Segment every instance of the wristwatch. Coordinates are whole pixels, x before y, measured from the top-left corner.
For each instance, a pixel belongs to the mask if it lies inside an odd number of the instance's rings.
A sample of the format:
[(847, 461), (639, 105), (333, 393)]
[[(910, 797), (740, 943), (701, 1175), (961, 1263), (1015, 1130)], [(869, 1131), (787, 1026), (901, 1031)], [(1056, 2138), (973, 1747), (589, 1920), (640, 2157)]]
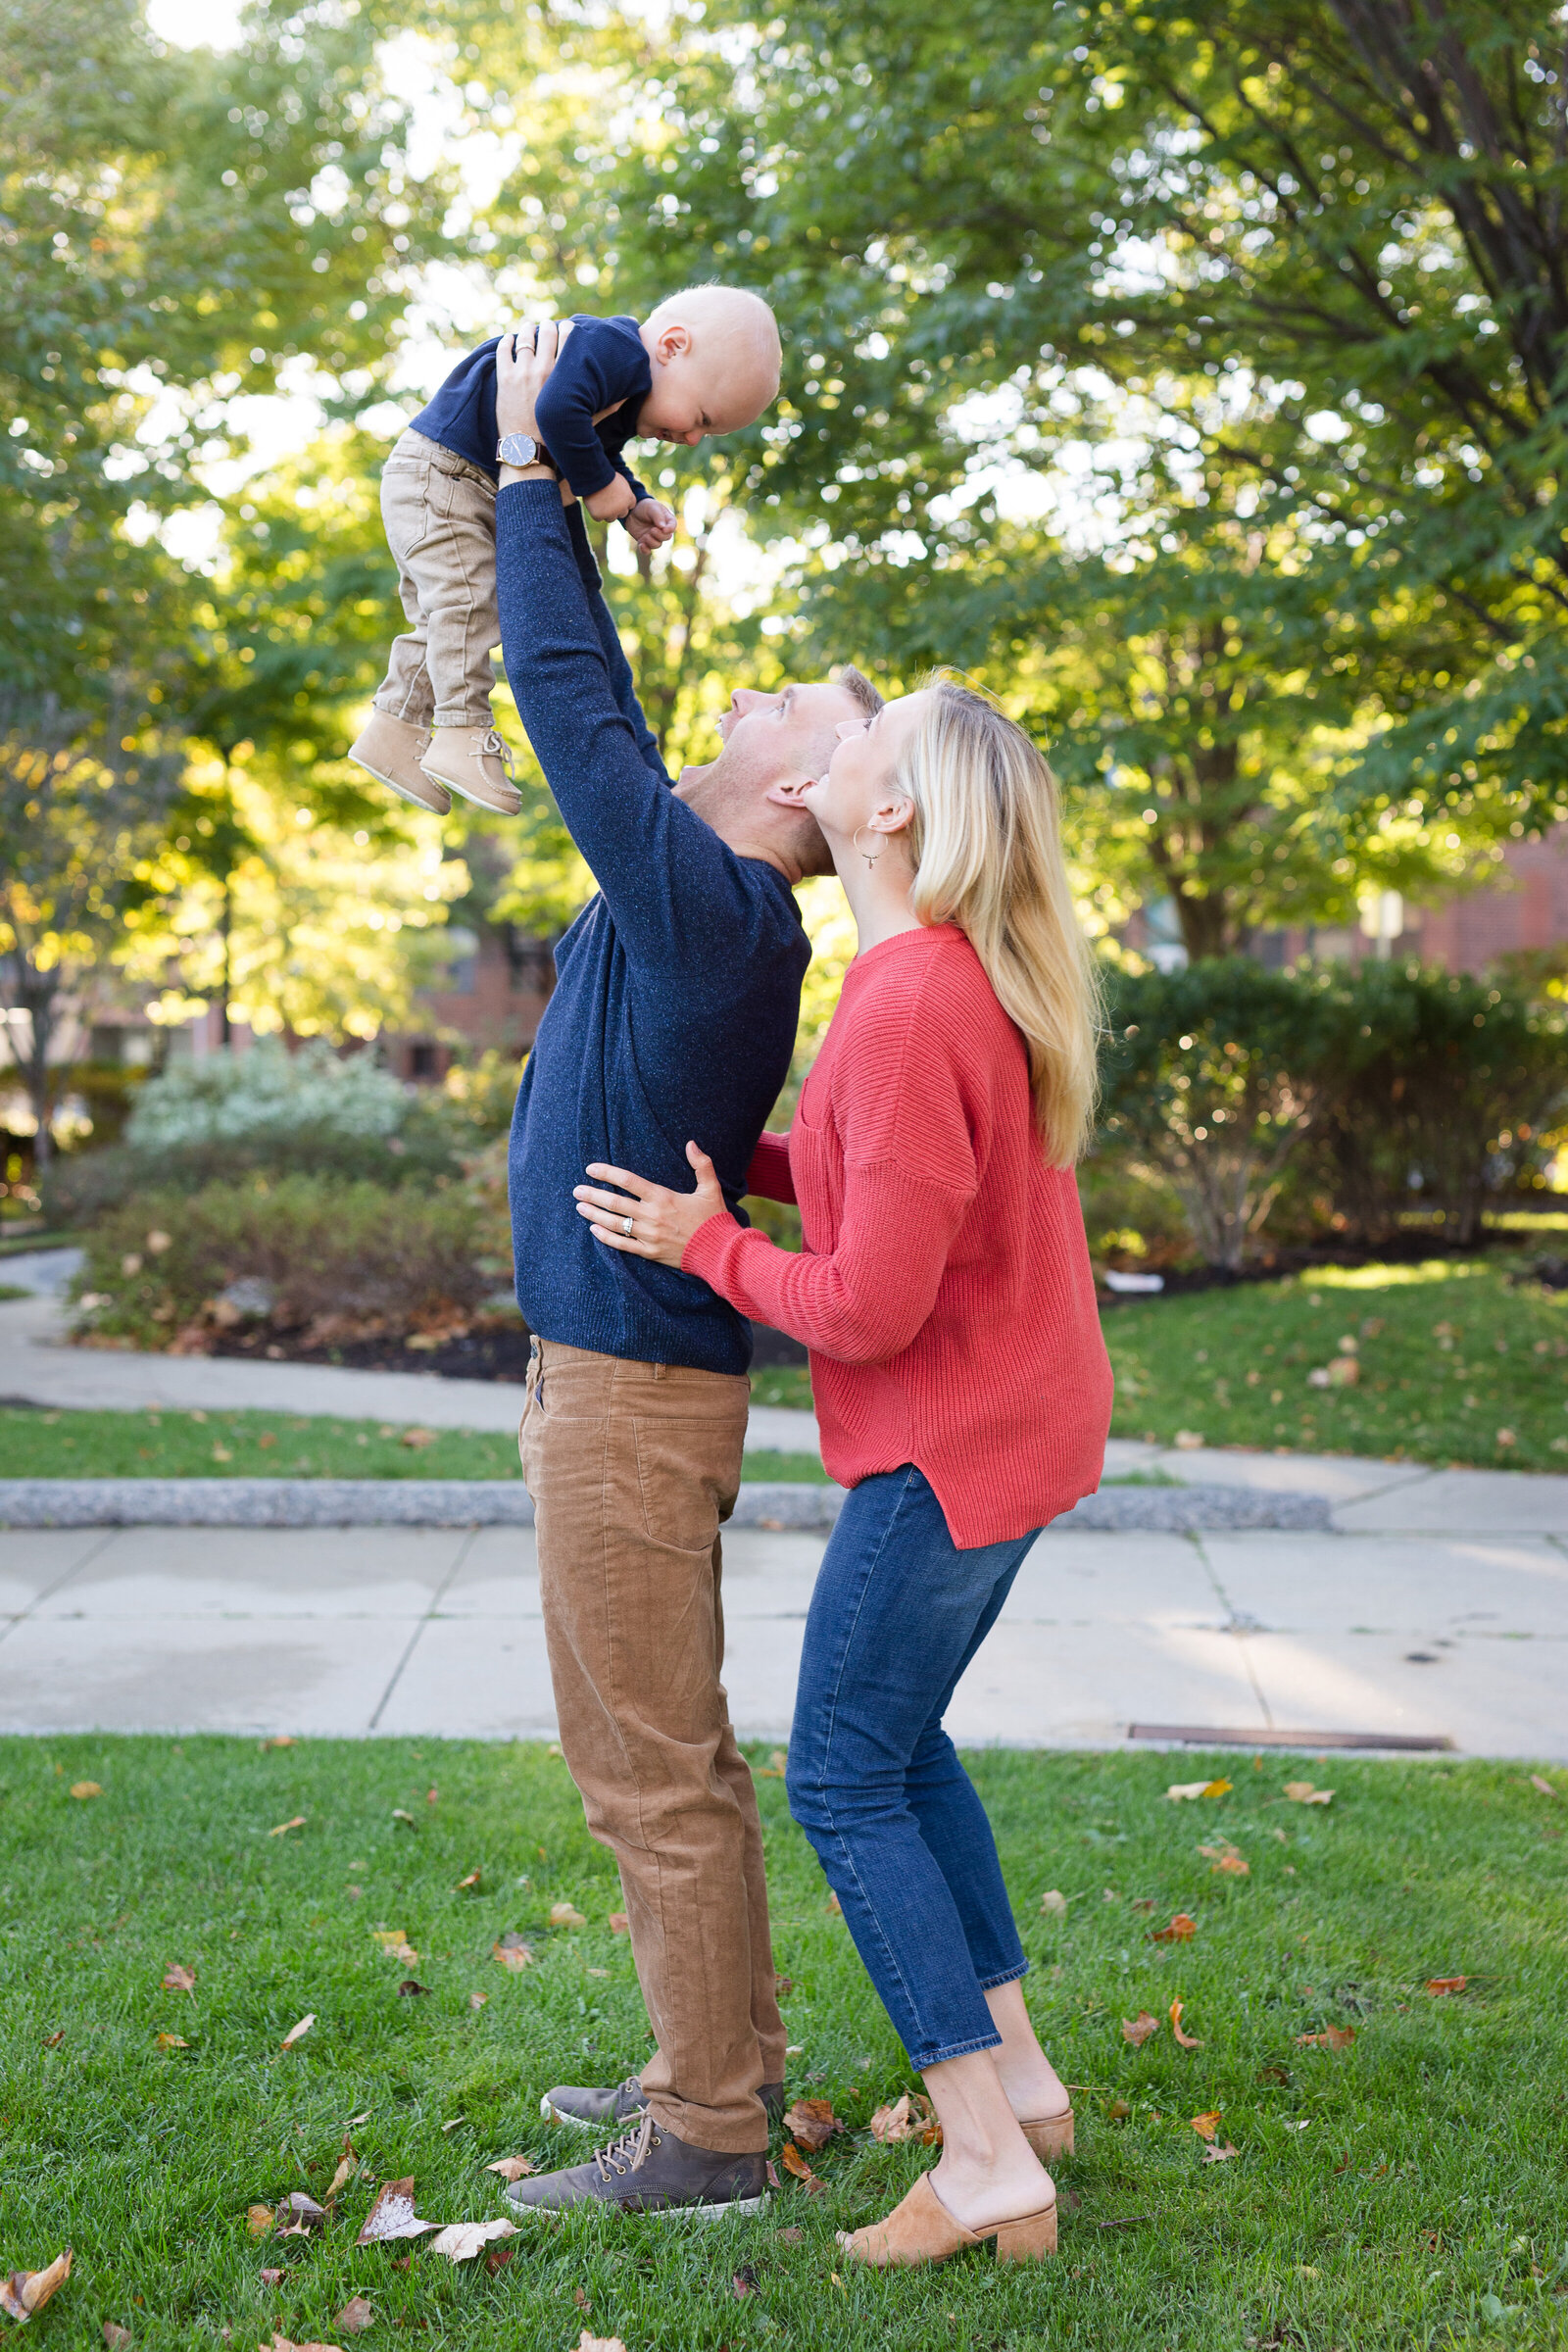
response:
[(517, 467), (538, 464), (554, 466), (542, 444), (532, 437), (521, 433), (508, 433), (499, 439), (496, 452), (498, 463)]

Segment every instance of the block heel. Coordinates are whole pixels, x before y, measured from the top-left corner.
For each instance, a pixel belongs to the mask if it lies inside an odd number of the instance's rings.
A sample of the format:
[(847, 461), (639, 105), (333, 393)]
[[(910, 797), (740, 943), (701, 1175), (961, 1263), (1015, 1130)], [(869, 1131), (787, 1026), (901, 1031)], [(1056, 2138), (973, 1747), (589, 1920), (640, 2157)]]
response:
[(1060, 2157), (1073, 2155), (1075, 2143), (1075, 2121), (1073, 2112), (1070, 2108), (1062, 2114), (1043, 2118), (1019, 2119), (1019, 2127), (1033, 2151), (1048, 2169)]
[(1057, 2251), (1057, 2202), (1054, 2196), (1050, 2204), (1035, 2214), (998, 2225), (994, 2233), (995, 2258), (1000, 2263), (1017, 2263), (1041, 2260)]

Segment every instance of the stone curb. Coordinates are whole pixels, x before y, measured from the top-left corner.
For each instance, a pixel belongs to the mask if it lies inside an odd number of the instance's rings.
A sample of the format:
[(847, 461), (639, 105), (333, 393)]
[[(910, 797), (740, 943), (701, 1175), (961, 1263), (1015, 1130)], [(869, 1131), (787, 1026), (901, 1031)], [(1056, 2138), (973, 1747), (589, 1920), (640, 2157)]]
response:
[[(195, 1479), (0, 1480), (0, 1526), (16, 1529), (137, 1526), (188, 1526), (282, 1529), (382, 1525), (444, 1527), (533, 1524), (533, 1503), (520, 1481)], [(1076, 1530), (1172, 1532), (1236, 1529), (1326, 1530), (1333, 1526), (1326, 1497), (1218, 1486), (1173, 1488), (1129, 1486), (1103, 1488), (1054, 1524)], [(842, 1489), (815, 1483), (743, 1483), (730, 1526), (775, 1530), (824, 1530), (834, 1525), (845, 1497)]]

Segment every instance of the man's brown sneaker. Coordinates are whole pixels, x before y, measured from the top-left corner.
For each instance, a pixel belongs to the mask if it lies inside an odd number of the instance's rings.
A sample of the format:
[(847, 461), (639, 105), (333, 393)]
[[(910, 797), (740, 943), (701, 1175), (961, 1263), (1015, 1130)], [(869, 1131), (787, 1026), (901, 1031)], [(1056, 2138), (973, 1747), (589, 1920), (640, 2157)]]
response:
[[(557, 2086), (542, 2096), (539, 2112), (544, 2119), (585, 2131), (599, 2132), (639, 2121), (648, 2107), (640, 2079), (633, 2075), (612, 2088), (580, 2086)], [(771, 2126), (781, 2123), (785, 2103), (783, 2083), (761, 2085), (760, 2095)]]
[(421, 761), (426, 777), (476, 805), (506, 815), (520, 812), (523, 798), (512, 780), (512, 753), (494, 727), (436, 727)]
[(657, 2123), (649, 2112), (637, 2126), (596, 2152), (587, 2163), (515, 2182), (505, 2193), (514, 2213), (525, 2219), (593, 2204), (628, 2212), (676, 2215), (698, 2220), (754, 2215), (769, 2200), (765, 2153), (738, 2155), (696, 2148)]
[(349, 751), (348, 758), (409, 801), (441, 815), (451, 808), (451, 796), (445, 787), (425, 774), (420, 762), (431, 742), (430, 730), (377, 710)]

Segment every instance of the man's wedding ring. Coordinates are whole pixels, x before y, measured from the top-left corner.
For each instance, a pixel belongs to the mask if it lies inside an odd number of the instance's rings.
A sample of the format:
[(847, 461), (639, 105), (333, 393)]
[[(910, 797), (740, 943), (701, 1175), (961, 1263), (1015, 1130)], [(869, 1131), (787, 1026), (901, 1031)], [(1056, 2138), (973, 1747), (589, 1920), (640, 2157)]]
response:
[(622, 1217), (622, 1233), (625, 1238), (633, 1238), (634, 1230), (633, 1218), (629, 1215)]

